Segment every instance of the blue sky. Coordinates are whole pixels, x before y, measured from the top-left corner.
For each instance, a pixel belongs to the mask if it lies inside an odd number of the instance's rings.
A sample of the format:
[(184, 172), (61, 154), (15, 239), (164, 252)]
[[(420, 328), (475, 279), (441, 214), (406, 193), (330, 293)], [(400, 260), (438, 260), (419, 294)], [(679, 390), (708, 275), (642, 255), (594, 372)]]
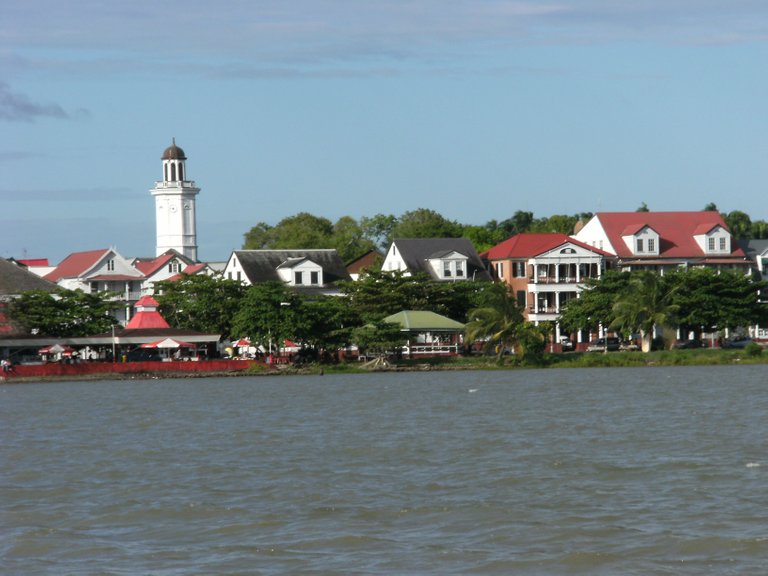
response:
[(768, 4), (763, 0), (465, 0), (379, 1), (305, 0), (163, 1), (29, 0), (3, 3), (0, 25), (0, 257), (47, 257), (55, 264), (70, 252), (115, 246), (125, 256), (155, 254), (154, 207), (149, 190), (161, 175), (160, 155), (174, 136), (188, 156), (187, 173), (202, 189), (198, 199), (199, 258), (224, 261), (250, 227), (305, 211), (331, 219), (392, 214), (425, 207), (468, 225), (507, 218), (520, 208), (541, 216), (581, 212), (633, 210), (645, 201), (652, 210), (697, 210), (714, 201), (722, 211), (745, 210), (755, 219), (768, 219)]

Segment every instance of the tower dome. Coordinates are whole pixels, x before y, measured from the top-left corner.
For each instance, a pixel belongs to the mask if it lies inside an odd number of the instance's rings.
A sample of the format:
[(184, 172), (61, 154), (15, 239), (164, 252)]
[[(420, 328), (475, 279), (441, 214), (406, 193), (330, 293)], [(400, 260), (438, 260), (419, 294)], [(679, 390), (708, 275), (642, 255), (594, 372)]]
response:
[(165, 149), (161, 159), (164, 160), (186, 160), (185, 152), (181, 148), (177, 146), (175, 142), (175, 138), (173, 138), (172, 145)]

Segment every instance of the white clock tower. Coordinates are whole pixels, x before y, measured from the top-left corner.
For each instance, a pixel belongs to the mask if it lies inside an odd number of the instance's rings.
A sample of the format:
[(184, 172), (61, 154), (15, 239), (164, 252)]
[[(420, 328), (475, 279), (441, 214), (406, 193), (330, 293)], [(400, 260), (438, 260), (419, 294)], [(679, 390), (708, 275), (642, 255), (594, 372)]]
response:
[(185, 152), (173, 141), (172, 145), (165, 150), (162, 156), (163, 180), (155, 182), (155, 186), (150, 192), (155, 197), (156, 217), (156, 255), (161, 255), (169, 249), (173, 249), (197, 262), (197, 250), (195, 197), (200, 191), (191, 180), (186, 180)]

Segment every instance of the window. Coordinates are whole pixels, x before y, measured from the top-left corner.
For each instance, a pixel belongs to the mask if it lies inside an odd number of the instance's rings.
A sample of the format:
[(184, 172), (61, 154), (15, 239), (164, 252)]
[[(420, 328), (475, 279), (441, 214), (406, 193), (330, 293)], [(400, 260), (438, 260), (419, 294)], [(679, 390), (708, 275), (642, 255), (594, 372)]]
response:
[(230, 272), (232, 271), (228, 272), (228, 279), (231, 280), (232, 280), (232, 272)]
[(648, 252), (655, 252), (655, 239), (651, 238), (649, 238), (647, 244)]
[(497, 277), (499, 278), (503, 278), (504, 272), (504, 267), (503, 262), (499, 262), (497, 263), (496, 264), (496, 269)]
[(297, 285), (301, 285), (303, 282), (302, 283), (303, 277), (302, 271), (298, 271), (294, 273), (294, 284)]
[(720, 251), (725, 251), (726, 249), (726, 238), (724, 237), (720, 237), (719, 240), (719, 247)]
[(461, 262), (457, 262), (456, 265), (456, 276), (459, 277), (463, 277), (464, 273), (463, 266)]
[(110, 271), (114, 271), (115, 269), (115, 263), (113, 259), (111, 259), (107, 261), (107, 270)]
[(644, 251), (643, 246), (643, 239), (639, 238), (637, 239), (636, 240), (636, 252), (639, 253), (643, 252)]
[(317, 271), (311, 271), (310, 274), (310, 284), (315, 285), (319, 284), (319, 272)]
[(241, 281), (242, 280), (241, 276), (241, 272), (239, 271), (237, 271), (237, 281)]
[(518, 306), (521, 308), (525, 308), (526, 306), (526, 291), (522, 290), (516, 292), (516, 297)]
[(525, 263), (521, 261), (517, 261), (513, 263), (513, 277), (519, 278), (521, 277), (525, 277)]
[(709, 239), (708, 237), (708, 250), (710, 251), (714, 251), (715, 249), (715, 239), (714, 237), (710, 237)]
[(448, 261), (444, 261), (443, 266), (443, 276), (447, 278), (452, 276), (451, 267), (451, 263)]
[(168, 264), (168, 271), (171, 273), (178, 273), (179, 271), (179, 263), (176, 261), (174, 261)]

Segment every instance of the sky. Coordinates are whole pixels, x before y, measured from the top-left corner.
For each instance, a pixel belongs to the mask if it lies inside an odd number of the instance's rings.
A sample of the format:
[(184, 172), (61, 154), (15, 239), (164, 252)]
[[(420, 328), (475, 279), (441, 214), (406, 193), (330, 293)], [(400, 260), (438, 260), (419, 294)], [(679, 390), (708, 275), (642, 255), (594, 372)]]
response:
[(161, 177), (161, 154), (174, 138), (187, 154), (187, 176), (198, 185), (197, 222), (200, 260), (222, 261), (242, 246), (244, 233), (260, 222), (272, 224), (303, 211), (331, 219), (394, 214), (426, 207), (463, 224), (483, 224), (525, 209), (538, 217), (591, 211), (633, 211), (644, 202), (652, 210), (699, 210), (712, 201), (721, 211), (744, 210), (754, 219), (768, 219), (768, 3), (763, 0), (229, 0), (97, 0), (0, 0), (0, 257), (47, 258), (53, 265), (72, 252), (114, 247), (125, 257), (155, 255), (154, 203), (149, 191)]

